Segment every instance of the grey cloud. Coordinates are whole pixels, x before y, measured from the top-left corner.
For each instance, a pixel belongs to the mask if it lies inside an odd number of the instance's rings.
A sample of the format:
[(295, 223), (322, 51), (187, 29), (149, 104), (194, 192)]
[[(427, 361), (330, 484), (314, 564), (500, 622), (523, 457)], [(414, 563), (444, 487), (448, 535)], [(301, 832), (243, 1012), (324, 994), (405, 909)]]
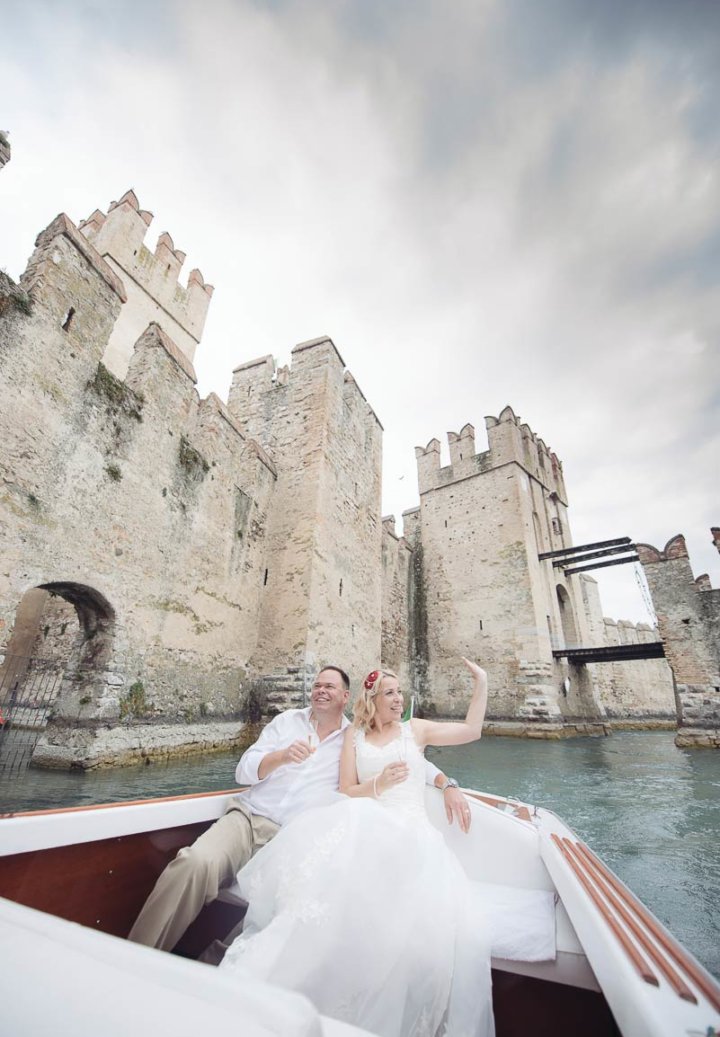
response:
[[(716, 4), (500, 0), (229, 3), (66, 4), (62, 25), (45, 4), (36, 20), (25, 9), (25, 46), (11, 49), (24, 86), (15, 111), (26, 140), (2, 175), (11, 187), (23, 168), (28, 214), (22, 251), (27, 256), (34, 233), (62, 206), (78, 218), (132, 184), (157, 217), (152, 231), (166, 229), (217, 287), (197, 365), (203, 389), (225, 393), (233, 364), (267, 351), (285, 358), (295, 341), (330, 333), (386, 428), (386, 509), (398, 512), (416, 503), (413, 446), (472, 421), (483, 449), (483, 416), (511, 403), (565, 462), (577, 540), (624, 533), (658, 544), (684, 528), (703, 568), (719, 426), (714, 361), (720, 314), (713, 291), (718, 255), (717, 124), (708, 114), (718, 98)], [(53, 185), (38, 172), (52, 155)], [(37, 55), (45, 53), (45, 81), (36, 76)]]

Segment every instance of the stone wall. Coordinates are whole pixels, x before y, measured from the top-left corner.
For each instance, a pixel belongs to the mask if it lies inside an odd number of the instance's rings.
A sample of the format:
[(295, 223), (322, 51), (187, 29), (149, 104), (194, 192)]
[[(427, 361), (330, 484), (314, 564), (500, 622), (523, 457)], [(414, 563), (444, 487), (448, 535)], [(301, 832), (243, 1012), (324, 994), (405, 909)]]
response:
[(394, 516), (383, 517), (381, 562), (382, 566), (382, 640), (381, 655), (382, 665), (397, 672), (406, 699), (414, 693), (413, 681), (410, 663), (411, 653), (411, 618), (413, 614), (413, 550), (406, 539), (397, 535)]
[[(628, 726), (675, 726), (677, 722), (677, 709), (674, 692), (672, 671), (665, 659), (650, 659), (589, 664), (606, 718), (617, 728), (622, 720)], [(659, 631), (646, 624), (602, 617), (597, 581), (586, 572), (580, 576), (583, 605), (586, 617), (589, 644), (595, 646), (646, 643), (660, 640)]]
[[(674, 693), (672, 672), (665, 658), (608, 663), (596, 667), (601, 696), (608, 718), (617, 721), (660, 721), (677, 725), (677, 710)], [(604, 622), (605, 630), (604, 642), (607, 646), (646, 643), (659, 640), (659, 632), (647, 624), (606, 618)]]
[[(713, 590), (707, 575), (694, 578), (684, 538), (679, 534), (669, 540), (662, 551), (648, 544), (638, 544), (637, 549), (650, 590), (667, 659), (674, 671), (680, 712), (680, 728), (676, 740), (678, 745), (720, 746), (720, 590)], [(717, 543), (716, 530), (712, 530), (713, 540)]]
[(381, 644), (381, 522), (380, 517), (381, 427), (331, 340), (322, 338), (298, 345), (292, 352), (292, 367), (276, 371), (269, 355), (235, 369), (228, 405), (240, 425), (251, 435), (267, 444), (277, 461), (278, 482), (268, 529), (268, 559), (259, 617), (260, 635), (253, 663), (257, 675), (299, 666), (311, 673), (324, 663), (337, 663), (353, 675), (368, 671), (379, 660)]
[[(38, 587), (53, 590), (74, 603), (85, 634), (67, 675), (56, 722), (92, 729), (123, 719), (168, 720), (182, 724), (206, 716), (235, 716), (240, 711), (249, 659), (255, 647), (262, 574), (266, 566), (264, 532), (276, 475), (271, 460), (243, 433), (218, 398), (198, 399), (191, 363), (155, 324), (137, 342), (125, 382), (118, 380), (100, 363), (125, 295), (118, 278), (66, 217), (60, 217), (38, 238), (37, 247), (19, 287), (32, 300), (29, 309), (0, 305), (0, 351), (3, 373), (0, 407), (3, 485), (0, 512), (5, 564), (0, 579), (0, 610), (6, 634), (11, 636), (16, 612), (26, 592)], [(5, 284), (5, 299), (18, 287)]]

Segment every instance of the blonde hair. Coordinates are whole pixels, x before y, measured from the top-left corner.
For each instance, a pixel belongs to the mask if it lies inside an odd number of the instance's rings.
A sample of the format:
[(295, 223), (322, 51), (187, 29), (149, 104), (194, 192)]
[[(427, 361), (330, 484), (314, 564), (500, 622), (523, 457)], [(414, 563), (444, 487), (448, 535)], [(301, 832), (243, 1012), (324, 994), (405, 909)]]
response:
[(380, 690), (383, 679), (388, 677), (398, 679), (395, 671), (379, 668), (372, 672), (368, 677), (375, 673), (379, 674), (371, 685), (367, 687), (367, 678), (363, 682), (353, 707), (353, 725), (365, 732), (372, 730), (375, 725), (374, 720), (376, 711), (375, 698)]

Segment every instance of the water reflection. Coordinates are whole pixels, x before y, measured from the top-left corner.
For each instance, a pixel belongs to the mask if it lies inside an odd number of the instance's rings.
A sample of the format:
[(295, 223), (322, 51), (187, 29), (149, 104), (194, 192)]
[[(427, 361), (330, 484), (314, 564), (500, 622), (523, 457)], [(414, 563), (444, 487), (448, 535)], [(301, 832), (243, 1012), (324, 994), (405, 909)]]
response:
[[(620, 732), (607, 739), (579, 739), (553, 743), (490, 737), (474, 745), (430, 750), (429, 757), (463, 784), (542, 805), (556, 811), (620, 876), (711, 971), (720, 976), (720, 851), (720, 758), (713, 751), (676, 749), (672, 732)], [(28, 771), (21, 781), (0, 783), (0, 802), (4, 811), (32, 809), (179, 794), (231, 788), (237, 759), (234, 753), (94, 773)]]

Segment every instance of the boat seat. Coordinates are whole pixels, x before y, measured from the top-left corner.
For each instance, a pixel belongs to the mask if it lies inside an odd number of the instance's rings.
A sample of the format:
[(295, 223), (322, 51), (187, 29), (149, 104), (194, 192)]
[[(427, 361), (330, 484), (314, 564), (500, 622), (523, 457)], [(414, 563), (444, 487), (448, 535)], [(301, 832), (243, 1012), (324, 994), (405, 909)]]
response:
[[(490, 936), (491, 956), (505, 960), (532, 962), (552, 960), (556, 958), (556, 924), (555, 913), (556, 893), (544, 890), (515, 888), (492, 883), (474, 882), (485, 915)], [(247, 901), (241, 896), (238, 884), (234, 884), (220, 891), (217, 899), (221, 902), (247, 908)]]
[(512, 887), (492, 883), (474, 882), (473, 886), (479, 898), (486, 918), (490, 939), (491, 957), (508, 961), (535, 962), (554, 960), (557, 954), (556, 915), (557, 895), (552, 891)]

